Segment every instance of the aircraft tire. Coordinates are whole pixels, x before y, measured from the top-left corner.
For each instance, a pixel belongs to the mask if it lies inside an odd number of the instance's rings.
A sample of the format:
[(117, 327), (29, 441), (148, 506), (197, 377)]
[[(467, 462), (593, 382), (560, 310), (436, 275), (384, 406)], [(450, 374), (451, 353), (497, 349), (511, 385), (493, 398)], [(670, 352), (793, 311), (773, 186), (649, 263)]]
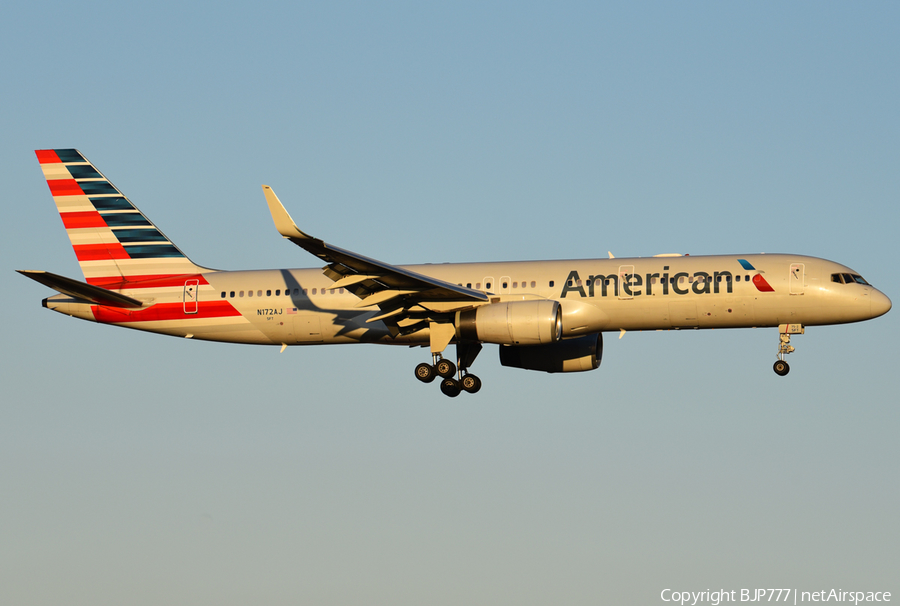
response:
[(442, 381), (440, 387), (443, 394), (449, 397), (456, 397), (460, 394), (461, 390), (459, 382), (451, 378), (447, 378)]
[(447, 379), (451, 378), (455, 375), (457, 370), (455, 364), (449, 360), (445, 359), (440, 359), (435, 366), (435, 372), (442, 377)]
[(436, 375), (434, 367), (426, 363), (421, 363), (415, 367), (415, 374), (416, 378), (424, 383), (430, 383), (435, 379)]
[(467, 392), (472, 394), (476, 393), (480, 390), (482, 386), (482, 382), (477, 376), (469, 374), (465, 374), (460, 382), (463, 390)]
[(788, 363), (782, 360), (775, 361), (773, 368), (774, 372), (780, 376), (784, 376), (788, 374), (790, 370)]

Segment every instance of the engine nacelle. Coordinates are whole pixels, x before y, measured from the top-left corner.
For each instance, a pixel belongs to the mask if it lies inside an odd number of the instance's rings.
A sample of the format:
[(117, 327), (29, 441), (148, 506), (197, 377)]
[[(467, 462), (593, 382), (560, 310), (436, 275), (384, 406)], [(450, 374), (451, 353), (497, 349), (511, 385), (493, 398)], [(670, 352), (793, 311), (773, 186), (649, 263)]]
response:
[(559, 303), (551, 300), (528, 300), (484, 305), (456, 314), (456, 335), (458, 339), (508, 345), (540, 345), (556, 343), (562, 336), (562, 317)]
[(602, 332), (578, 338), (563, 340), (552, 344), (535, 346), (505, 346), (500, 348), (500, 361), (503, 366), (542, 371), (550, 373), (565, 372), (577, 372), (593, 370), (599, 367), (602, 356)]

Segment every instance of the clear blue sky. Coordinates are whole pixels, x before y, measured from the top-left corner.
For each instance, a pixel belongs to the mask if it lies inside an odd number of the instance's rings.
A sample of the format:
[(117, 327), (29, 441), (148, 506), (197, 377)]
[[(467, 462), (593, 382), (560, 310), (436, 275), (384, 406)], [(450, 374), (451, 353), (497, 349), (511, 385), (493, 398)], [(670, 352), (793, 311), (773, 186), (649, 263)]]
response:
[(793, 252), (828, 258), (851, 266), (898, 302), (896, 259), (900, 181), (900, 10), (896, 3), (371, 3), (13, 2), (0, 9), (3, 181), (0, 270), (5, 317), (0, 369), (0, 603), (17, 605), (190, 604), (652, 604), (662, 591), (778, 587), (900, 591), (898, 311), (864, 324), (811, 329), (795, 341), (791, 375), (775, 377), (776, 330), (608, 334), (601, 369), (580, 375), (555, 376), (500, 368), (495, 347), (486, 347), (475, 368), (486, 384), (480, 395), (450, 400), (412, 377), (421, 350), (367, 346), (278, 349), (193, 342), (93, 325), (41, 309), (48, 290), (13, 273), (17, 268), (81, 275), (32, 149), (79, 148), (196, 262), (218, 268), (316, 267), (318, 261), (277, 236), (259, 186), (271, 184), (302, 228), (339, 246), (394, 263), (652, 255)]

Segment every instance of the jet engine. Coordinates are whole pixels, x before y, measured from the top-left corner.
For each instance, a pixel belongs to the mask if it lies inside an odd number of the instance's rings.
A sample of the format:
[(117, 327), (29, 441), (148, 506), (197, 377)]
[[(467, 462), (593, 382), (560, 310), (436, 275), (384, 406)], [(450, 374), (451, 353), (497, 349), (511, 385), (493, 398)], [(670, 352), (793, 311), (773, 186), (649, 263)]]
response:
[(559, 303), (551, 300), (529, 300), (483, 305), (467, 311), (456, 312), (456, 335), (458, 339), (508, 345), (536, 346), (555, 343), (562, 337), (562, 315)]
[(500, 347), (500, 361), (503, 366), (542, 371), (550, 373), (565, 372), (577, 372), (593, 370), (599, 367), (602, 356), (602, 332), (577, 338), (564, 340), (549, 344), (533, 346), (525, 346), (509, 345)]

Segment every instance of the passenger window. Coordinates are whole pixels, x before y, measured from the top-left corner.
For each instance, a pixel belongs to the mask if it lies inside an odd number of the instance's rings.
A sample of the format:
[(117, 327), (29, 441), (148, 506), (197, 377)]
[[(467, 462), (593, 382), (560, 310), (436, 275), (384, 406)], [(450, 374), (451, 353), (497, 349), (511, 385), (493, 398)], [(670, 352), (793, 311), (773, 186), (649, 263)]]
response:
[(267, 297), (272, 295), (272, 291), (267, 289), (266, 294)]
[(502, 288), (504, 288), (504, 289), (508, 287), (508, 283), (507, 282), (503, 282), (502, 284)]
[(249, 291), (248, 292), (248, 297), (252, 297), (253, 295), (253, 291), (251, 290)]
[(344, 294), (344, 288), (340, 288), (339, 290), (340, 294)]
[(481, 286), (481, 283), (476, 283), (476, 284), (475, 288), (480, 290)]
[[(296, 287), (293, 291), (294, 296), (298, 296), (299, 294), (299, 289), (297, 288)], [(304, 294), (306, 294), (306, 290), (304, 290)]]
[(227, 292), (223, 291), (221, 293), (221, 298), (226, 298), (226, 293)]
[(471, 283), (467, 283), (466, 286), (466, 288), (472, 288), (472, 284)]
[(313, 288), (312, 290), (312, 294), (315, 295), (317, 294), (317, 288)]
[(550, 280), (552, 281), (549, 281), (549, 287), (554, 287), (554, 281)]
[(485, 286), (486, 289), (490, 289), (491, 287), (491, 283), (486, 283)]
[(738, 274), (735, 278), (736, 281), (739, 282), (741, 281), (741, 276), (739, 275)]
[(244, 297), (244, 291), (239, 291), (239, 297)]
[(280, 289), (276, 289), (275, 294), (275, 296), (279, 296), (281, 295), (281, 291)]
[(235, 291), (230, 291), (230, 298), (234, 298), (235, 296)]
[(262, 290), (258, 290), (257, 292), (257, 296), (261, 297), (262, 295)]

